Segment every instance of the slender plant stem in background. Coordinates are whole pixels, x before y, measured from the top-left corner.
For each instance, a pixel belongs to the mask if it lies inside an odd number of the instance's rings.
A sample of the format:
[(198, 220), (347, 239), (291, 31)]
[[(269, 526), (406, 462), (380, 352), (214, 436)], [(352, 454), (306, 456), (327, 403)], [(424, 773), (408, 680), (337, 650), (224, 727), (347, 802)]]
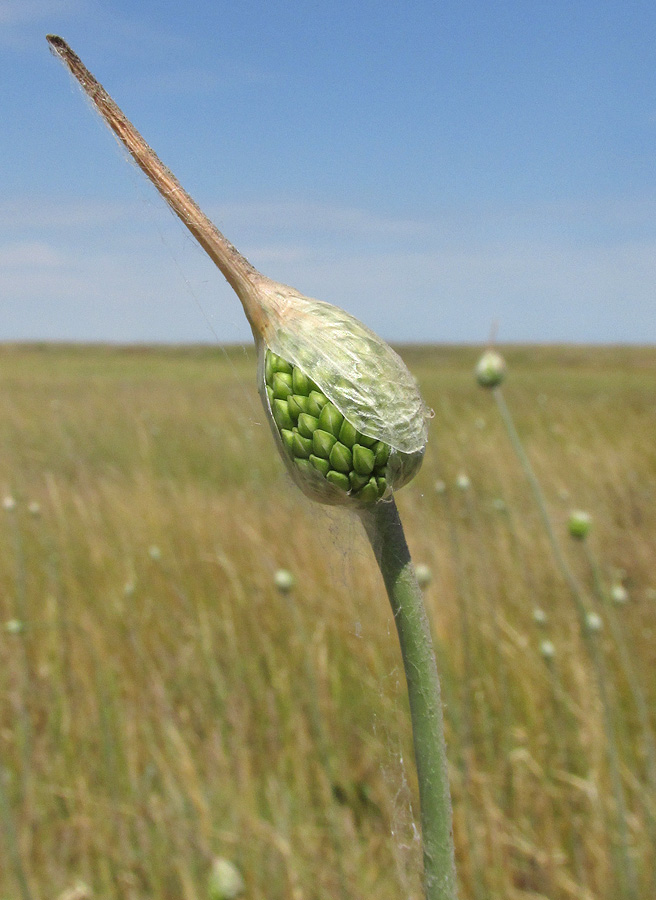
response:
[(9, 863), (13, 868), (16, 881), (18, 885), (22, 900), (33, 900), (21, 858), (15, 826), (12, 819), (10, 802), (5, 787), (6, 770), (0, 758), (0, 818), (5, 836), (5, 841)]
[[(645, 802), (645, 806), (651, 841), (656, 850), (656, 744), (651, 723), (649, 707), (639, 678), (632, 661), (631, 654), (624, 635), (623, 630), (603, 583), (600, 567), (593, 554), (588, 540), (584, 539), (582, 543), (585, 554), (592, 573), (595, 591), (600, 604), (605, 607), (622, 668), (633, 698), (642, 733), (645, 756), (646, 772), (649, 789)], [(656, 891), (656, 865), (652, 872), (652, 891)]]
[(558, 569), (569, 588), (579, 617), (582, 636), (594, 668), (602, 708), (609, 770), (615, 805), (615, 810), (620, 846), (618, 851), (621, 858), (619, 867), (622, 896), (632, 900), (638, 900), (637, 875), (630, 851), (627, 821), (627, 807), (622, 783), (620, 761), (611, 704), (607, 686), (608, 678), (601, 648), (588, 625), (587, 612), (582, 592), (562, 550), (554, 531), (541, 487), (525, 451), (500, 386), (495, 386), (493, 393), (509, 438), (533, 492)]
[(417, 582), (396, 504), (391, 501), (378, 503), (372, 508), (361, 512), (362, 521), (376, 557), (388, 594), (399, 638), (408, 690), (420, 799), (426, 900), (456, 900), (457, 892), (452, 829), (452, 818), (439, 679), (428, 620), (420, 587)]

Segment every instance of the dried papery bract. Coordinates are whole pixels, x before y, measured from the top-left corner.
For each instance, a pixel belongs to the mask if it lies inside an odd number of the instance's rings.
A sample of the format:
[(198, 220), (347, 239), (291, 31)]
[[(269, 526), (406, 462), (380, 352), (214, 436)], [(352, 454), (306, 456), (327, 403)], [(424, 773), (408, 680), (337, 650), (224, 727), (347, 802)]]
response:
[[(271, 351), (304, 372), (360, 434), (389, 446), (386, 499), (419, 470), (427, 439), (427, 413), (416, 383), (399, 356), (381, 339), (351, 315), (330, 304), (301, 295), (292, 288), (272, 280), (258, 272), (217, 229), (150, 148), (100, 84), (61, 38), (49, 35), (50, 46), (70, 69), (101, 115), (137, 163), (223, 273), (241, 301), (255, 338), (258, 355), (258, 387), (275, 436), (279, 437), (267, 396), (264, 370), (267, 351)], [(338, 490), (297, 465), (288, 468), (299, 487), (314, 499), (330, 503), (349, 503), (354, 497), (350, 491)], [(276, 443), (286, 463), (289, 459), (278, 439)]]

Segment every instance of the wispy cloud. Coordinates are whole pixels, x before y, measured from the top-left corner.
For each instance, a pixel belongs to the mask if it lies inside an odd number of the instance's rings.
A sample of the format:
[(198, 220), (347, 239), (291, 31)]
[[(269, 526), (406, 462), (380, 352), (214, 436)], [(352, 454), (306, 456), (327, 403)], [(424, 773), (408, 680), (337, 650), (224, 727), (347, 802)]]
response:
[(39, 242), (17, 242), (0, 246), (0, 266), (14, 269), (18, 268), (25, 269), (59, 267), (65, 265), (67, 258), (50, 244)]
[(71, 14), (79, 11), (83, 5), (81, 0), (0, 0), (0, 26), (9, 26), (24, 25), (38, 22), (51, 17)]
[(274, 233), (294, 231), (313, 236), (335, 234), (345, 237), (385, 236), (407, 239), (426, 235), (431, 223), (408, 217), (397, 217), (362, 208), (320, 203), (308, 203), (292, 200), (225, 204), (216, 210), (216, 221), (228, 220), (240, 228), (245, 227), (269, 230)]
[(26, 196), (0, 201), (0, 231), (9, 232), (26, 229), (64, 229), (80, 227), (98, 227), (115, 225), (137, 218), (140, 213), (139, 203), (121, 203), (104, 200), (96, 201), (61, 200), (51, 197), (42, 197)]

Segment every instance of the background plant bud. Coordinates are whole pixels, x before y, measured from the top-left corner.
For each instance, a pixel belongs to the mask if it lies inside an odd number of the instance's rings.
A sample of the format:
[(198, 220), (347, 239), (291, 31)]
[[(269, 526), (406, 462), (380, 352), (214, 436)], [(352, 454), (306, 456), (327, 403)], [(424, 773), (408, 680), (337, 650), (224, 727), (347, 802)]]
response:
[(574, 538), (582, 540), (588, 535), (592, 522), (591, 516), (586, 512), (579, 510), (575, 510), (570, 513), (568, 521), (568, 526), (569, 534)]
[(506, 363), (502, 356), (494, 350), (488, 350), (480, 358), (475, 368), (476, 379), (481, 386), (490, 388), (498, 386), (504, 379), (506, 372)]

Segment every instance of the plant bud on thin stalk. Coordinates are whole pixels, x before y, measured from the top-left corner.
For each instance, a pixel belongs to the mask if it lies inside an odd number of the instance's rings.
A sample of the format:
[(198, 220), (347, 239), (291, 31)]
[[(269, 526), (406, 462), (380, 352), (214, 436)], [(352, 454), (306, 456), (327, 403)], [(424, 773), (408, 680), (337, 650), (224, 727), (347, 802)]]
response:
[[(421, 466), (427, 438), (427, 412), (415, 381), (399, 356), (382, 340), (351, 315), (330, 304), (303, 296), (294, 289), (270, 279), (258, 272), (215, 227), (150, 148), (100, 84), (61, 38), (49, 35), (48, 42), (72, 72), (108, 124), (144, 172), (223, 273), (239, 297), (252, 330), (258, 354), (258, 389), (279, 450), (296, 484), (313, 499), (329, 503), (354, 503), (359, 506), (390, 498), (393, 491), (411, 479)], [(368, 452), (373, 444), (383, 444), (379, 454), (386, 454), (385, 466), (367, 470), (368, 453), (357, 452), (360, 464), (347, 467), (348, 452), (331, 469), (347, 478), (327, 478), (322, 466), (309, 463), (284, 443), (280, 421), (275, 415), (274, 400), (266, 379), (267, 362), (271, 354), (299, 375), (299, 379), (310, 380), (324, 402), (329, 400), (357, 439), (340, 445), (352, 453), (354, 442)], [(293, 432), (299, 425), (294, 419), (286, 430)]]
[(506, 371), (506, 363), (502, 356), (497, 352), (493, 350), (487, 350), (480, 358), (475, 368), (476, 378), (480, 386), (491, 388), (499, 386), (505, 377)]
[(254, 335), (258, 356), (258, 388), (279, 450), (296, 483), (308, 496), (326, 503), (349, 504), (358, 510), (383, 576), (400, 641), (409, 696), (420, 795), (426, 900), (455, 900), (457, 893), (449, 794), (439, 682), (427, 617), (392, 493), (416, 473), (422, 461), (427, 438), (427, 412), (413, 378), (398, 355), (363, 324), (339, 308), (300, 295), (296, 290), (262, 276), (223, 236), (144, 141), (103, 88), (61, 38), (50, 35), (47, 42), (74, 75), (106, 121), (140, 167), (225, 276), (240, 299)]

